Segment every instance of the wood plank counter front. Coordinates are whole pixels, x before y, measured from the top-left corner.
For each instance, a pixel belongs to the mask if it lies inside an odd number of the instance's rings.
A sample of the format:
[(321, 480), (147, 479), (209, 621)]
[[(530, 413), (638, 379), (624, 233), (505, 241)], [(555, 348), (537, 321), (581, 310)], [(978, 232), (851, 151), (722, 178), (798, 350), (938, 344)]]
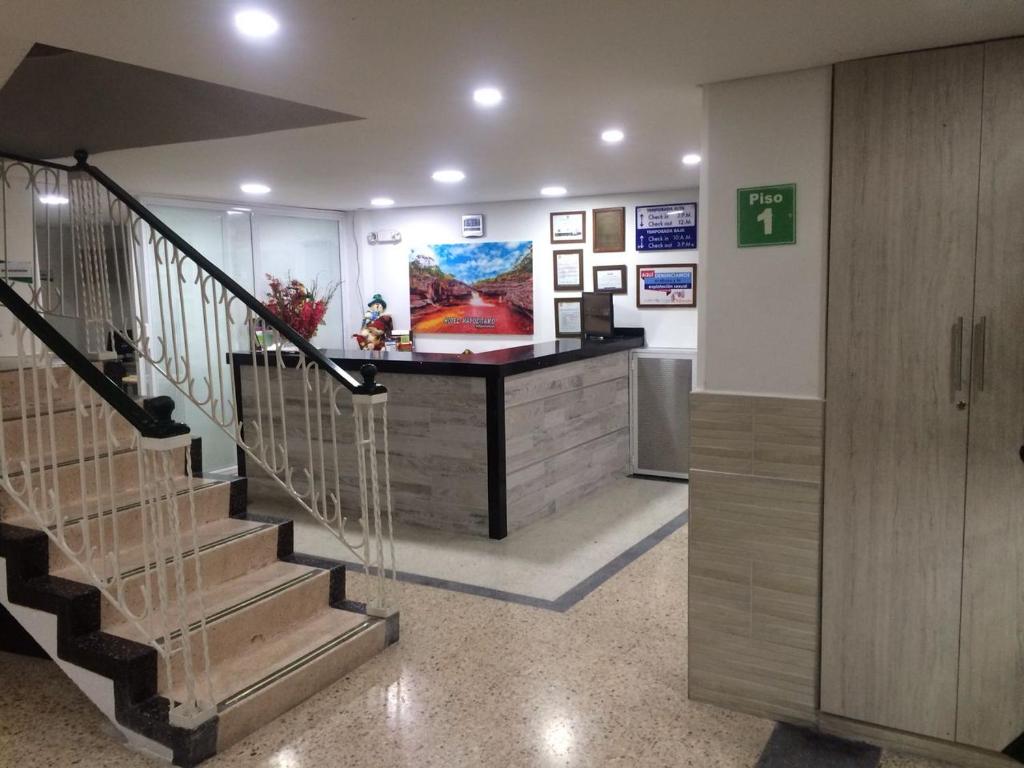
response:
[[(468, 356), (402, 352), (327, 351), (328, 356), (344, 369), (356, 372), (369, 361), (379, 369), (378, 381), (387, 387), (393, 508), (396, 520), (499, 539), (629, 472), (629, 349), (643, 347), (642, 329), (618, 329), (622, 335), (606, 341), (559, 340)], [(299, 373), (285, 370), (288, 441), (306, 443)], [(243, 430), (254, 412), (252, 356), (237, 354), (232, 356)], [(290, 499), (277, 483), (240, 453), (239, 470), (248, 476), (250, 496), (289, 503)], [(347, 401), (338, 423), (344, 427), (338, 439), (351, 442), (351, 405)], [(355, 490), (354, 450), (352, 459), (339, 468), (343, 485)], [(281, 357), (286, 367), (296, 359), (285, 352)]]

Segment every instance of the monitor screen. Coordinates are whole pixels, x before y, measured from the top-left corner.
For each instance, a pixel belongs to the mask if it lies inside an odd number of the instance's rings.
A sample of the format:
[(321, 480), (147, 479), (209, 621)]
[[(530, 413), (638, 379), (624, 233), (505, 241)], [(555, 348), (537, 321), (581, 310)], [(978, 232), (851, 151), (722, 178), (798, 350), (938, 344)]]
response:
[(582, 294), (583, 332), (585, 337), (592, 336), (610, 337), (614, 335), (613, 298), (613, 294), (607, 293), (586, 292)]

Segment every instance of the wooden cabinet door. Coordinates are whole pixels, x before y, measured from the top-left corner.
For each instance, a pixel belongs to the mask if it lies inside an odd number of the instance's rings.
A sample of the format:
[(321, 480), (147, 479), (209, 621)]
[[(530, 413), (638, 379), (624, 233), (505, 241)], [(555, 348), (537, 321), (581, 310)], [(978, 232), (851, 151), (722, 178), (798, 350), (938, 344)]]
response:
[(975, 335), (969, 439), (957, 741), (1000, 751), (1024, 732), (1024, 465), (1019, 452), (1024, 439), (1024, 39), (986, 44), (975, 306)]
[(950, 740), (955, 734), (968, 411), (956, 405), (967, 396), (976, 234), (983, 46), (965, 46), (840, 64), (835, 67), (831, 233), (828, 302), (823, 564), (821, 707), (825, 712)]

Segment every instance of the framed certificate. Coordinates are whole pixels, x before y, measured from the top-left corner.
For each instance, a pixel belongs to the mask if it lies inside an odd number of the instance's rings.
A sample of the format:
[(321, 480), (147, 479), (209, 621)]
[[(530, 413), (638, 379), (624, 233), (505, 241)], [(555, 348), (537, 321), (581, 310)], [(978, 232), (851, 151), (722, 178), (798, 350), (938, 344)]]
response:
[(617, 265), (613, 266), (593, 266), (593, 291), (600, 293), (624, 294), (628, 292), (627, 286), (626, 265)]
[(554, 298), (555, 335), (560, 338), (569, 337), (582, 337), (582, 298), (577, 298)]
[(583, 249), (557, 250), (553, 252), (554, 291), (574, 290), (583, 290)]
[(550, 232), (552, 244), (569, 243), (586, 243), (586, 211), (573, 211), (571, 212), (550, 212)]
[(601, 208), (593, 210), (593, 249), (594, 253), (611, 252), (623, 252), (625, 248), (625, 207), (615, 207), (613, 208)]
[(658, 307), (665, 308), (696, 307), (696, 264), (667, 264), (665, 265), (637, 265), (636, 301), (637, 307), (643, 308)]

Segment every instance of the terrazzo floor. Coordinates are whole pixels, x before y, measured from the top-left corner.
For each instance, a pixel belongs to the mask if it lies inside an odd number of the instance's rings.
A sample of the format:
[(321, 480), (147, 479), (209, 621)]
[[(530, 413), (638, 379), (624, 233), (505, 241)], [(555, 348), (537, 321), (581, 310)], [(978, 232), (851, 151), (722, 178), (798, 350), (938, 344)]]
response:
[[(311, 768), (332, 767), (499, 768), (697, 766), (800, 768), (812, 766), (881, 766), (885, 768), (937, 768), (938, 763), (868, 750), (854, 752), (854, 762), (840, 762), (850, 751), (816, 739), (802, 739), (769, 721), (690, 701), (686, 698), (686, 527), (682, 527), (625, 567), (564, 613), (409, 583), (401, 584), (402, 640), (355, 672), (206, 764), (212, 768)], [(0, 654), (0, 768), (110, 767), (159, 765), (119, 745), (113, 730), (76, 688), (49, 662)], [(353, 589), (361, 592), (361, 575), (351, 576)]]

